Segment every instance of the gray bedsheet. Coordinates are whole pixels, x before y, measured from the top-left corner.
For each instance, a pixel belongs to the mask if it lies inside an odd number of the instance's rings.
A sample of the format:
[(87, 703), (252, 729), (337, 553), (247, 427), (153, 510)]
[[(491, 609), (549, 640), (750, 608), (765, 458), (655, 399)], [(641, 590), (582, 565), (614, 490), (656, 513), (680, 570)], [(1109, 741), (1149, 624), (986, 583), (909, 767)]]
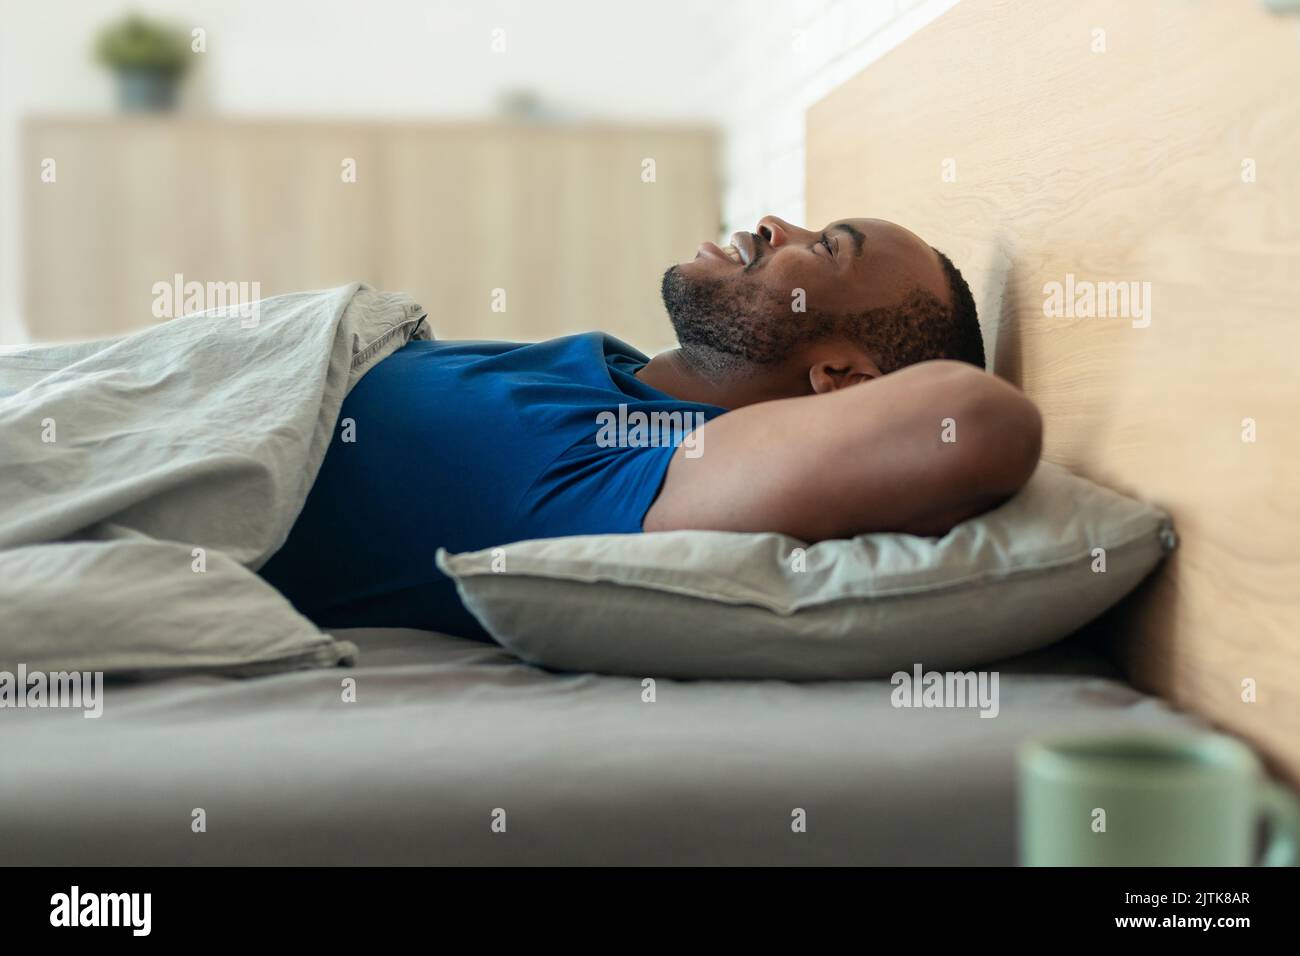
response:
[[(799, 684), (776, 681), (657, 681), (655, 703), (645, 703), (638, 679), (549, 673), (521, 663), (498, 647), (423, 632), (365, 630), (342, 633), (361, 648), (360, 667), (299, 672), (242, 680), (194, 676), (159, 682), (108, 686), (102, 718), (85, 720), (78, 711), (9, 710), (0, 714), (0, 859), (11, 864), (1002, 864), (1014, 862), (1014, 750), (1029, 735), (1089, 729), (1189, 729), (1200, 725), (1107, 675), (1098, 661), (1070, 645), (1001, 666), (999, 716), (981, 719), (976, 710), (895, 709), (887, 680)], [(794, 808), (806, 810), (807, 832), (791, 832)], [(342, 702), (344, 679), (356, 680), (356, 703)], [(192, 831), (194, 809), (205, 811), (207, 832)], [(505, 832), (492, 830), (496, 810), (504, 810)]]

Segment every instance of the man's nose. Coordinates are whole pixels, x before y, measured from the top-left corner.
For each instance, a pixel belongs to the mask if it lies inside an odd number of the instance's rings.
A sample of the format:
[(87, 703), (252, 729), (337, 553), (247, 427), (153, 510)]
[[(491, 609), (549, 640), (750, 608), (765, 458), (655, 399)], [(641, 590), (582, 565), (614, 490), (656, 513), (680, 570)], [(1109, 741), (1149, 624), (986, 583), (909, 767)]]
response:
[(775, 248), (793, 240), (796, 234), (802, 230), (775, 216), (768, 215), (761, 218), (757, 225), (757, 232)]

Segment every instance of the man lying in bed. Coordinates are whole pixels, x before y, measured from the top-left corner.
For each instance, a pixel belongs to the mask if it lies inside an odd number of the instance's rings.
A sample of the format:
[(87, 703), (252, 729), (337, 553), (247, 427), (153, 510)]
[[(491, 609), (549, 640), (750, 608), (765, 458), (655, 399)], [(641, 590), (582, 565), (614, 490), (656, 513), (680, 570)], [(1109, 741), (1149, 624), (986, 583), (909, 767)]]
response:
[[(952, 262), (905, 228), (876, 219), (841, 220), (813, 233), (769, 215), (725, 249), (706, 241), (693, 260), (672, 267), (663, 275), (663, 300), (681, 347), (651, 358), (599, 331), (532, 344), (413, 341), (373, 369), (348, 395), (321, 471), (285, 545), (260, 572), (321, 627), (404, 626), (486, 638), (434, 564), (435, 549), (476, 550), (529, 538), (682, 529), (777, 531), (810, 541), (881, 530), (936, 535), (1012, 495), (1030, 476), (1039, 457), (1041, 422), (1034, 405), (1013, 387), (985, 372), (981, 336), (970, 291)], [(687, 440), (608, 425), (637, 420), (636, 413), (671, 413), (703, 426)]]

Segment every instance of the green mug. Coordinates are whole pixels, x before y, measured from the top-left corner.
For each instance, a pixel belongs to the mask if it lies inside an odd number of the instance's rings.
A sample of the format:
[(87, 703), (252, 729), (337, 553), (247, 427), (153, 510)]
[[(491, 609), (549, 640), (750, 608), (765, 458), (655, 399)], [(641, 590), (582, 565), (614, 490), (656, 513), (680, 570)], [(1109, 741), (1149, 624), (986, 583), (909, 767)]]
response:
[[(1193, 866), (1294, 865), (1300, 840), (1300, 806), (1291, 792), (1267, 779), (1255, 754), (1239, 741), (1222, 735), (1064, 737), (1029, 743), (1020, 753), (1019, 781), (1020, 861), (1026, 866)], [(1267, 844), (1257, 862), (1258, 823), (1262, 820), (1267, 824)]]

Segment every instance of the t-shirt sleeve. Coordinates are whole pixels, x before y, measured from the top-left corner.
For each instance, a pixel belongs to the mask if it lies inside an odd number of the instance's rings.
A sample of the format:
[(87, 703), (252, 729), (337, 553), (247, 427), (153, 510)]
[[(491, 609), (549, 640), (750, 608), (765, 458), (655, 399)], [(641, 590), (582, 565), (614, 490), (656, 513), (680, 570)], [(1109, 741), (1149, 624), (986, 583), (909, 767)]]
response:
[(659, 494), (676, 447), (671, 445), (620, 447), (601, 447), (592, 440), (571, 447), (551, 464), (531, 487), (520, 504), (520, 519), (531, 537), (640, 532), (645, 515)]

